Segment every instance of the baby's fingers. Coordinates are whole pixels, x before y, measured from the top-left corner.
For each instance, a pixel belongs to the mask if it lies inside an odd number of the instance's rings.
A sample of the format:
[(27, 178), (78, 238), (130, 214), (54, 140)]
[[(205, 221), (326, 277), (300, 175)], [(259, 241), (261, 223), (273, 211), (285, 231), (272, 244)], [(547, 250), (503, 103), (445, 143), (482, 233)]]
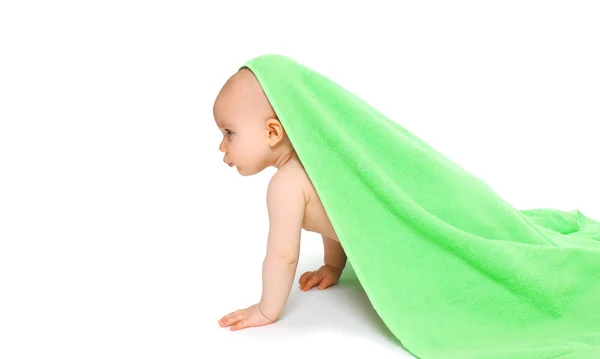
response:
[(232, 325), (236, 323), (242, 319), (243, 315), (243, 310), (238, 310), (227, 315), (220, 319), (218, 322), (221, 327), (224, 327)]
[(314, 271), (309, 271), (311, 272), (306, 272), (303, 274), (302, 275), (299, 280), (300, 286), (302, 288), (304, 287), (306, 283), (315, 273)]
[(309, 290), (313, 287), (321, 282), (322, 278), (320, 275), (316, 274), (315, 274), (307, 281), (304, 287), (301, 288), (304, 290)]
[(247, 320), (241, 320), (234, 325), (229, 328), (231, 329), (229, 330), (234, 331), (242, 329), (249, 327)]
[(327, 276), (325, 277), (324, 277), (320, 284), (319, 283), (318, 289), (321, 290), (325, 289), (333, 284), (333, 280), (331, 277)]

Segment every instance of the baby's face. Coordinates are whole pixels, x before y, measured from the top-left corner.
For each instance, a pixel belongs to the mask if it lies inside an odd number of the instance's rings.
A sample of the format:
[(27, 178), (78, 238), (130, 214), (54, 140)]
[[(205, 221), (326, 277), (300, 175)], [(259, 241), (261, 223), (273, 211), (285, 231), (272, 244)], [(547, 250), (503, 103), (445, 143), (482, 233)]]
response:
[(218, 95), (213, 108), (213, 114), (216, 123), (222, 134), (223, 138), (218, 149), (225, 154), (223, 161), (231, 166), (235, 166), (240, 174), (248, 176), (261, 172), (265, 168), (269, 166), (268, 160), (270, 152), (269, 137), (269, 131), (261, 101), (258, 96), (262, 96), (262, 89), (259, 94), (256, 88), (258, 84), (249, 70), (242, 70), (231, 77)]
[(235, 166), (240, 174), (249, 175), (260, 172), (267, 166), (262, 167), (261, 160), (268, 149), (263, 132), (263, 130), (257, 122), (250, 119), (252, 113), (244, 110), (243, 104), (233, 104), (230, 106), (219, 108), (223, 111), (216, 111), (215, 118), (217, 125), (222, 133), (223, 137), (218, 149), (225, 154), (223, 160), (227, 164), (232, 167)]

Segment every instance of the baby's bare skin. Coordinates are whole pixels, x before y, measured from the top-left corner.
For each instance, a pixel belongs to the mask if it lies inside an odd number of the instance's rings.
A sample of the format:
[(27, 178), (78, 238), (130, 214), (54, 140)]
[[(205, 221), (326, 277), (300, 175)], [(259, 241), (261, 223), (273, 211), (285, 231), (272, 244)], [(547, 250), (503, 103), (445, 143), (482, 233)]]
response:
[(285, 171), (289, 172), (289, 180), (297, 184), (301, 187), (305, 197), (306, 207), (302, 227), (304, 230), (320, 234), (325, 237), (340, 242), (318, 195), (303, 166), (296, 156), (293, 157)]
[(278, 169), (271, 179), (267, 191), (267, 205), (270, 225), (266, 256), (263, 262), (263, 290), (260, 302), (249, 307), (230, 313), (219, 320), (220, 325), (235, 330), (274, 323), (279, 318), (290, 292), (298, 262), (301, 229), (321, 234), (324, 247), (324, 265), (317, 270), (304, 273), (299, 280), (302, 290), (308, 290), (315, 286), (324, 289), (337, 283), (345, 266), (347, 258), (327, 214), (282, 125), (275, 114), (258, 81), (249, 69), (244, 68), (229, 78), (217, 96), (213, 110), (216, 123), (224, 137), (218, 149), (225, 153), (224, 162), (236, 167), (239, 173), (245, 176), (255, 175), (271, 165)]

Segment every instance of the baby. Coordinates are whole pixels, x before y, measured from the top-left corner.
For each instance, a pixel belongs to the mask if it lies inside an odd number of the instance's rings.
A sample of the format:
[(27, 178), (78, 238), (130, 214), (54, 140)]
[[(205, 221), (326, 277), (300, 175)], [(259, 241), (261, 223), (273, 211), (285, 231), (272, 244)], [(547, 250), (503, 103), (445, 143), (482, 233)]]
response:
[(276, 167), (277, 171), (270, 180), (267, 191), (267, 208), (270, 221), (266, 255), (262, 267), (262, 295), (259, 303), (227, 314), (218, 321), (219, 325), (234, 330), (271, 324), (278, 319), (287, 301), (294, 279), (299, 257), (301, 229), (321, 234), (324, 247), (324, 265), (317, 270), (304, 273), (299, 279), (300, 287), (304, 292), (315, 286), (324, 289), (337, 283), (346, 264), (347, 258), (322, 204), (280, 121), (275, 113), (254, 74), (247, 68), (242, 68), (228, 79), (216, 98), (213, 109), (213, 116), (224, 137), (218, 149), (226, 154), (223, 160), (231, 167), (235, 166), (242, 176), (255, 175), (270, 166)]

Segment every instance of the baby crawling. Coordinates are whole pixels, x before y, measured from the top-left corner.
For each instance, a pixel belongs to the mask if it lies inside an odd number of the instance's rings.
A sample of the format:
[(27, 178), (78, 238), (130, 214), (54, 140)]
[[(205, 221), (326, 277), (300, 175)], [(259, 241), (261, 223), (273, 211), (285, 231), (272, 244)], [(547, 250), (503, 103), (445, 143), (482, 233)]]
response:
[(324, 265), (317, 270), (304, 273), (299, 279), (300, 287), (305, 292), (315, 286), (324, 289), (337, 283), (345, 266), (347, 258), (322, 204), (282, 125), (252, 71), (244, 67), (229, 78), (218, 94), (213, 106), (213, 116), (224, 137), (218, 149), (225, 153), (224, 162), (244, 176), (250, 176), (259, 173), (270, 165), (278, 169), (270, 180), (267, 191), (267, 203), (269, 226), (267, 249), (262, 268), (262, 294), (259, 302), (246, 308), (229, 313), (218, 321), (219, 325), (234, 330), (271, 324), (278, 319), (287, 301), (296, 273), (300, 249), (301, 229), (321, 234), (324, 247)]

